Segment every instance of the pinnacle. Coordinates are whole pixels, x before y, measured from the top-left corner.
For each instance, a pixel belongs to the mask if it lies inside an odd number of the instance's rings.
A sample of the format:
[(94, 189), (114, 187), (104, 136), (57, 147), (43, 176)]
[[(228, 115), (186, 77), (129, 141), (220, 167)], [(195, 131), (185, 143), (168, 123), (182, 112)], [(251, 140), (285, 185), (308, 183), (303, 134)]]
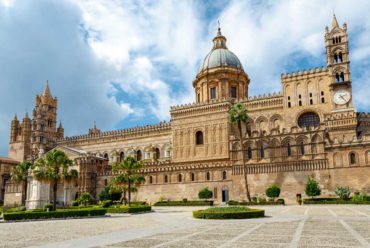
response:
[(51, 96), (50, 89), (49, 90), (48, 79), (43, 93), (44, 96)]
[(339, 27), (338, 21), (337, 20), (335, 14), (333, 14), (332, 25), (332, 29)]

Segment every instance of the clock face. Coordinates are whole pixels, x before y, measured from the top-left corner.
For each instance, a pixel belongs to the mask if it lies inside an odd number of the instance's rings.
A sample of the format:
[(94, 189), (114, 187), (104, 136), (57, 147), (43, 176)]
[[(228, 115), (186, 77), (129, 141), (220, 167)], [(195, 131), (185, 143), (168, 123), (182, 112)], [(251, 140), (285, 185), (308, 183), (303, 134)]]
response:
[(333, 98), (334, 102), (335, 103), (339, 105), (343, 105), (347, 103), (348, 103), (351, 98), (351, 95), (349, 91), (344, 89), (336, 91)]

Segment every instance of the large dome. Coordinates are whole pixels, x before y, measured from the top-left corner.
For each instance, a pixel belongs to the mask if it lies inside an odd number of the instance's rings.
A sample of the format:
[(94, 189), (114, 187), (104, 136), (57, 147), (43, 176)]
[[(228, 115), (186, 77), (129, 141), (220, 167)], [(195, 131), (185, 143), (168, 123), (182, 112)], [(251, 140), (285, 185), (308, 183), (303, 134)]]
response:
[(214, 45), (211, 51), (205, 58), (198, 72), (209, 69), (219, 67), (230, 67), (237, 68), (243, 70), (243, 68), (240, 62), (240, 61), (236, 55), (230, 51), (228, 49), (226, 45), (226, 37), (221, 34), (221, 31), (219, 27), (218, 30), (217, 34), (213, 40)]
[(237, 56), (226, 48), (216, 48), (218, 49), (213, 49), (205, 58), (203, 62), (203, 63), (199, 69), (199, 72), (203, 70), (209, 69), (212, 68), (226, 66), (231, 67), (238, 68), (243, 70), (242, 63), (241, 65), (240, 61)]

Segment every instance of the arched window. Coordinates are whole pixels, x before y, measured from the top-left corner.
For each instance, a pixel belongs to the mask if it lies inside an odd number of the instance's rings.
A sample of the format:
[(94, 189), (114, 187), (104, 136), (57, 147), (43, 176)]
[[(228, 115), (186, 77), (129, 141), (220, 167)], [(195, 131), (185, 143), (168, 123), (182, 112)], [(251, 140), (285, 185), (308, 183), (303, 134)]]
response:
[(149, 176), (149, 184), (152, 184), (153, 182), (153, 177), (151, 176)]
[(227, 172), (225, 171), (223, 171), (222, 175), (222, 179), (225, 180), (227, 179)]
[(307, 112), (303, 114), (298, 118), (298, 125), (301, 129), (302, 128), (306, 127), (305, 128), (309, 129), (310, 126), (316, 127), (315, 128), (319, 126), (320, 122), (320, 118), (319, 117), (316, 113), (312, 112)]
[(339, 62), (342, 62), (343, 61), (343, 57), (341, 52), (339, 52), (338, 59)]
[(260, 148), (260, 158), (263, 159), (264, 159), (265, 155), (265, 153), (263, 145), (261, 145)]
[(207, 172), (206, 175), (206, 180), (209, 181), (210, 179), (210, 172)]
[(292, 155), (291, 146), (289, 142), (287, 145), (287, 156), (290, 157)]
[(168, 183), (168, 176), (166, 174), (164, 177), (164, 183)]
[(191, 181), (195, 181), (195, 174), (193, 173), (191, 173)]
[(196, 134), (196, 143), (197, 145), (201, 145), (204, 144), (203, 138), (203, 134), (202, 131), (197, 131)]
[(155, 159), (159, 159), (160, 157), (160, 149), (159, 148), (155, 148)]
[(336, 39), (332, 38), (332, 43), (335, 44), (335, 40)]
[(109, 157), (107, 153), (105, 153), (104, 156), (105, 159), (109, 160)]
[(136, 155), (137, 161), (141, 161), (142, 157), (142, 154), (140, 150), (139, 149), (136, 153)]
[(108, 180), (106, 179), (104, 179), (104, 185), (107, 186), (108, 184)]
[(303, 142), (301, 142), (300, 147), (300, 151), (301, 155), (304, 155), (305, 153), (305, 146)]
[(252, 148), (250, 147), (249, 146), (247, 152), (248, 156), (248, 159), (252, 159)]
[(340, 74), (340, 82), (344, 82), (344, 74), (342, 71)]
[(352, 152), (351, 154), (350, 152), (350, 163), (351, 165), (356, 164), (356, 154)]
[(338, 63), (338, 58), (337, 54), (334, 54), (334, 63)]
[(178, 182), (182, 182), (182, 174), (179, 174), (178, 177)]
[(124, 160), (124, 152), (120, 152), (119, 159), (120, 162)]
[(336, 82), (340, 82), (340, 78), (338, 72), (337, 74), (336, 72), (335, 77)]

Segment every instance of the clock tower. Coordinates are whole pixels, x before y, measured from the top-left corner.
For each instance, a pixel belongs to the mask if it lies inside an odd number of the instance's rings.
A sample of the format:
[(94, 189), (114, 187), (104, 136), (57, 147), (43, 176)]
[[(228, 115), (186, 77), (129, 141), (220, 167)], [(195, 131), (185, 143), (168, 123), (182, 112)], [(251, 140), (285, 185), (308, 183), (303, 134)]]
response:
[(350, 67), (349, 52), (347, 30), (347, 26), (345, 22), (342, 29), (338, 24), (335, 14), (333, 17), (331, 30), (326, 26), (325, 38), (326, 48), (327, 62), (327, 66), (329, 71), (330, 81), (330, 89), (332, 100), (332, 111), (337, 112), (353, 110), (352, 95), (352, 84), (350, 76)]

